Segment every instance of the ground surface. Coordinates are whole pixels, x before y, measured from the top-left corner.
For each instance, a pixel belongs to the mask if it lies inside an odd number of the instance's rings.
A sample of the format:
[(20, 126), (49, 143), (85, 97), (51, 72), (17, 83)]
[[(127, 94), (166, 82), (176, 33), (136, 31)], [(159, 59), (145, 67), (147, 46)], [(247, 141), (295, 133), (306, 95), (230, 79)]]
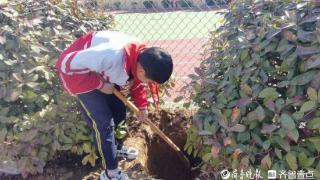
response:
[[(152, 132), (149, 127), (136, 120), (131, 119), (128, 121), (129, 127), (129, 137), (126, 139), (125, 144), (136, 148), (140, 151), (139, 156), (135, 161), (120, 161), (120, 167), (127, 172), (132, 179), (144, 179), (142, 180), (153, 179), (180, 180), (187, 180), (192, 179), (197, 176), (198, 172), (185, 167), (173, 150), (168, 145)], [(47, 163), (43, 174), (29, 177), (26, 179), (35, 180), (84, 180), (97, 180), (101, 171), (100, 166), (92, 167), (89, 165), (83, 166), (81, 163), (82, 157), (77, 156), (67, 152), (61, 152), (51, 161)], [(190, 122), (190, 117), (180, 112), (170, 113), (163, 111), (159, 112), (161, 113), (149, 115), (149, 119), (155, 123), (169, 138), (182, 149), (186, 140), (186, 131), (187, 127)], [(0, 176), (0, 180), (18, 180), (23, 179), (21, 176)], [(192, 165), (196, 166), (195, 159), (190, 158)]]
[(214, 30), (221, 21), (221, 15), (217, 14), (218, 10), (212, 10), (210, 11), (184, 11), (162, 12), (152, 12), (148, 13), (144, 12), (140, 13), (131, 13), (115, 14), (115, 19), (116, 29), (120, 30), (140, 38), (145, 41), (163, 40), (176, 39), (184, 39), (201, 38), (208, 37), (210, 31)]

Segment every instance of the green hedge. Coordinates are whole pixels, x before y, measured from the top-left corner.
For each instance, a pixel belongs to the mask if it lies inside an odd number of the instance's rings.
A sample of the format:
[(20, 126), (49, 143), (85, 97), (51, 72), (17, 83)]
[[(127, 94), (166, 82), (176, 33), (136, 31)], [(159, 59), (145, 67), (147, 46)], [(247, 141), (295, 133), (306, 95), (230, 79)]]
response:
[(296, 170), (313, 171), (315, 178), (320, 178), (320, 112), (319, 108), (320, 98), (320, 33), (320, 8), (311, 3), (296, 1), (263, 1), (241, 0), (233, 2), (228, 13), (224, 17), (225, 21), (221, 27), (212, 32), (211, 44), (212, 48), (211, 57), (204, 61), (192, 76), (194, 92), (192, 98), (200, 108), (193, 121), (193, 126), (189, 129), (188, 140), (185, 148), (189, 153), (202, 158), (204, 162), (203, 168), (206, 173), (212, 173), (219, 177), (219, 171), (225, 169), (243, 171), (260, 169), (262, 176), (267, 177), (266, 173), (268, 169), (279, 170)]
[(0, 19), (0, 113), (0, 170), (10, 169), (11, 173), (20, 173), (24, 176), (41, 172), (46, 162), (59, 150), (70, 150), (77, 154), (89, 153), (84, 162), (94, 163), (96, 158), (94, 150), (91, 146), (90, 132), (77, 109), (76, 100), (61, 91), (58, 78), (54, 68), (55, 61), (62, 50), (75, 39), (85, 32), (92, 30), (110, 29), (113, 25), (113, 17), (94, 13), (86, 14), (81, 8), (77, 12), (78, 18), (72, 16), (70, 4), (65, 3), (53, 4), (48, 1), (40, 4), (35, 1), (21, 3), (10, 1), (10, 4), (1, 4)]

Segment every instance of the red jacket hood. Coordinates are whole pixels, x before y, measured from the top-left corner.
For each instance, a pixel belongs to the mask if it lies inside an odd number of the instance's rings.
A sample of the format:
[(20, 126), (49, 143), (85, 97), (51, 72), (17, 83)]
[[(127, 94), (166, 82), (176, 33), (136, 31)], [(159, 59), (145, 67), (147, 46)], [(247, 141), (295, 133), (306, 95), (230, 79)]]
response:
[[(146, 45), (145, 44), (135, 43), (129, 43), (124, 47), (126, 58), (125, 68), (128, 74), (131, 72), (131, 73), (133, 77), (134, 84), (137, 83), (141, 83), (141, 82), (137, 77), (137, 69), (138, 57), (141, 51), (146, 48)], [(156, 83), (148, 83), (149, 88), (154, 102), (155, 107), (158, 108), (159, 100), (160, 99), (159, 96), (158, 84)], [(155, 99), (155, 95), (157, 96), (157, 100)]]

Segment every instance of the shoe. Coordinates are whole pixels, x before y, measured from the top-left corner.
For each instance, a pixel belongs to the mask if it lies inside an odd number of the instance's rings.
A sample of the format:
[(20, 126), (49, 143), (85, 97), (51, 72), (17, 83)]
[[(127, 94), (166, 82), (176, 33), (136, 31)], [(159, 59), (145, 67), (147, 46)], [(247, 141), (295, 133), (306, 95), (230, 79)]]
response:
[(122, 146), (122, 148), (117, 150), (117, 157), (131, 160), (136, 159), (139, 153), (140, 152), (136, 149), (135, 148)]
[(100, 174), (100, 180), (130, 180), (128, 176), (123, 172), (119, 170), (119, 172), (115, 174), (111, 175), (113, 176), (111, 177), (107, 174), (105, 170)]

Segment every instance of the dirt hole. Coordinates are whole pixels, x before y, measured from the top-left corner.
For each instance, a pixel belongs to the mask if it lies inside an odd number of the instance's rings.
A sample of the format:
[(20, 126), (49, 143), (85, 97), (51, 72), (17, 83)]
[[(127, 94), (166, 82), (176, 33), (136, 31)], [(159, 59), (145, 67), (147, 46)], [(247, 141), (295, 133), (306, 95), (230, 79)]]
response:
[[(141, 125), (138, 131), (136, 129), (134, 135), (130, 141), (134, 143), (127, 145), (132, 145), (135, 143), (140, 144), (139, 150), (140, 150), (141, 157), (137, 159), (139, 160), (147, 173), (148, 174), (156, 178), (170, 180), (183, 180), (194, 179), (199, 173), (199, 172), (186, 167), (180, 159), (175, 151), (163, 140), (153, 132), (145, 126)], [(186, 114), (176, 112), (174, 113), (170, 113), (162, 110), (159, 114), (153, 114), (148, 118), (159, 127), (182, 151), (187, 138), (186, 131), (190, 119), (184, 115)], [(191, 167), (197, 165), (200, 161), (189, 156), (185, 154), (190, 161)], [(144, 141), (146, 143), (137, 143), (140, 141)]]
[(156, 178), (165, 179), (180, 179), (182, 180), (193, 179), (192, 171), (186, 167), (185, 166), (174, 151), (163, 141), (158, 139), (159, 138), (155, 138), (148, 146), (148, 154), (147, 167), (146, 167), (148, 170), (150, 175), (154, 175)]

